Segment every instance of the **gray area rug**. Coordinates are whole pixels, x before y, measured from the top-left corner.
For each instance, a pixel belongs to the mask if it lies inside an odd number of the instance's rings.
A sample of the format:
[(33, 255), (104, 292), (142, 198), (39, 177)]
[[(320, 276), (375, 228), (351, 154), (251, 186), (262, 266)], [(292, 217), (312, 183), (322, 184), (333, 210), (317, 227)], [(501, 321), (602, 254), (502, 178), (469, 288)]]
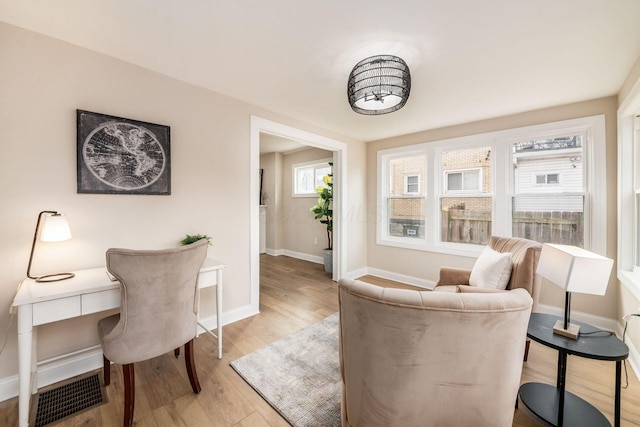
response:
[(273, 407), (294, 427), (327, 427), (340, 426), (340, 376), (338, 346), (338, 330), (339, 314), (334, 314), (304, 329), (231, 362), (231, 366)]

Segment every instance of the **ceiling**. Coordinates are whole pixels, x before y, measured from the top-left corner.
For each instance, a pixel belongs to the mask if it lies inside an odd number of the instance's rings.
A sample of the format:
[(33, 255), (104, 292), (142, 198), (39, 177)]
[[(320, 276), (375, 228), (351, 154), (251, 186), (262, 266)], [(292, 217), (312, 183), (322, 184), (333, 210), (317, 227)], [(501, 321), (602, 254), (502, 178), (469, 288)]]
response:
[[(319, 1), (283, 0), (255, 1), (239, 0), (112, 0), (108, 1), (66, 0), (0, 0), (0, 20), (87, 48), (232, 97), (357, 140), (367, 141), (617, 94), (628, 73), (640, 55), (640, 0), (394, 0), (327, 0)], [(384, 116), (363, 116), (352, 111), (347, 102), (346, 87), (349, 71), (359, 60), (377, 53), (401, 56), (411, 68), (412, 92), (405, 108)]]

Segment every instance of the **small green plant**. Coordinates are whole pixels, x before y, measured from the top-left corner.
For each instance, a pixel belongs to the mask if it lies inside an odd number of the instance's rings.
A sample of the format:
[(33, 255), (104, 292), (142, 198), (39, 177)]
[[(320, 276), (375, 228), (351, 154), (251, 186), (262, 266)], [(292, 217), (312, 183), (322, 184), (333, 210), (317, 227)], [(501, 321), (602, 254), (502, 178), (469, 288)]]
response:
[[(323, 180), (326, 186), (318, 186), (316, 192), (319, 196), (317, 200), (317, 204), (310, 209), (310, 212), (315, 215), (314, 219), (318, 219), (322, 224), (326, 225), (328, 244), (327, 249), (332, 249), (332, 224), (333, 212), (332, 208), (333, 190), (333, 183), (332, 178), (333, 174), (330, 173), (324, 176)], [(328, 165), (333, 166), (332, 161)]]
[(185, 238), (179, 242), (183, 245), (187, 245), (196, 242), (200, 240), (205, 239), (207, 240), (209, 246), (210, 246), (212, 245), (211, 241), (212, 237), (205, 234), (199, 234), (191, 235), (187, 234)]

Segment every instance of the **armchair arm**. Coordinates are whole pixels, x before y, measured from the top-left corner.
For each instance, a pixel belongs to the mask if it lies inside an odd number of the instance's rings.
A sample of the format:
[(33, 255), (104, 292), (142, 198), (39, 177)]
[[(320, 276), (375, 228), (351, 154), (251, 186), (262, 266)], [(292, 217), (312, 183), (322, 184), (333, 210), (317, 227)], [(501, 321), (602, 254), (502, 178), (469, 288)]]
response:
[(441, 286), (453, 285), (454, 286), (465, 285), (469, 285), (469, 278), (471, 274), (471, 270), (449, 267), (441, 267), (440, 272), (440, 276), (438, 282), (436, 283), (436, 287)]

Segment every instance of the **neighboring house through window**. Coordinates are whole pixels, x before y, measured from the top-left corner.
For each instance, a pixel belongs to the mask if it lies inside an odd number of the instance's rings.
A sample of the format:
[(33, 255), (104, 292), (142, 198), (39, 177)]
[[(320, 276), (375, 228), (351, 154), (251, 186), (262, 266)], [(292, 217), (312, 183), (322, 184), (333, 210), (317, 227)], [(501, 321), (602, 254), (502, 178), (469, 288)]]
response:
[(580, 246), (604, 254), (606, 231), (606, 176), (604, 116), (589, 117), (383, 150), (378, 152), (378, 193), (381, 219), (377, 231), (377, 244), (449, 253), (476, 255), (493, 235), (524, 237), (534, 240)]

